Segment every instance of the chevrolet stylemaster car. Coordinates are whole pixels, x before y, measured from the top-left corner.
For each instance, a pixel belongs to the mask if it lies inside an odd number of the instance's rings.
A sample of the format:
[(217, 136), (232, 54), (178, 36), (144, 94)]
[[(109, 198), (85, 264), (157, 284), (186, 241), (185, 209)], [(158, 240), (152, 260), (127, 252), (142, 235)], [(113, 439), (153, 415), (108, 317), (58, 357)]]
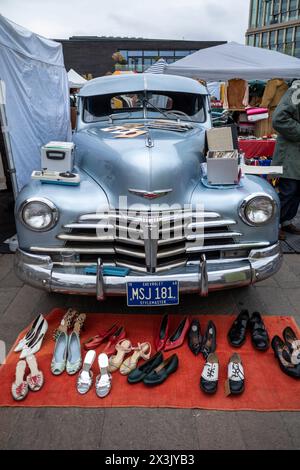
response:
[(72, 138), (76, 147), (74, 173), (80, 176), (80, 185), (48, 184), (34, 180), (22, 190), (16, 202), (16, 216), (19, 246), (16, 256), (16, 272), (25, 283), (51, 292), (94, 295), (101, 301), (108, 296), (126, 296), (128, 305), (164, 305), (180, 303), (182, 294), (195, 293), (204, 296), (213, 291), (250, 285), (270, 277), (280, 268), (282, 257), (278, 241), (279, 203), (276, 193), (268, 182), (256, 176), (244, 176), (238, 184), (224, 187), (208, 185), (205, 180), (206, 130), (212, 127), (210, 104), (207, 89), (195, 80), (181, 77), (146, 73), (103, 77), (89, 81), (81, 90), (78, 97), (77, 126)]

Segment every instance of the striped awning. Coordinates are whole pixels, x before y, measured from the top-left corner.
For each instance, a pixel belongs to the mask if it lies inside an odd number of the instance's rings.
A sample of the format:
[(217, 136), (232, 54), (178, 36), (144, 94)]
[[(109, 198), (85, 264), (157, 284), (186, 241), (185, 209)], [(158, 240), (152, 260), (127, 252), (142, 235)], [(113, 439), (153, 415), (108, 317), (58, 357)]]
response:
[(146, 70), (145, 73), (163, 74), (166, 66), (167, 66), (167, 62), (162, 58), (161, 58)]

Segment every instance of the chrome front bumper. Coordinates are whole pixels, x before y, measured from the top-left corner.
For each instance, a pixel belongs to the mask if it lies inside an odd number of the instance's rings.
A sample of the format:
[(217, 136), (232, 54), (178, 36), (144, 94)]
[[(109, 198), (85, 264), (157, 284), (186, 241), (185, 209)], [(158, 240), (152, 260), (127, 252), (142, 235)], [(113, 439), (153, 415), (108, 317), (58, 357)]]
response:
[(126, 296), (127, 283), (141, 281), (179, 281), (180, 293), (198, 293), (202, 296), (206, 296), (209, 292), (213, 291), (250, 285), (263, 280), (273, 275), (280, 269), (282, 261), (282, 255), (279, 243), (266, 248), (252, 250), (247, 259), (232, 259), (213, 261), (206, 261), (205, 256), (200, 259), (200, 263), (195, 265), (189, 265), (183, 268), (174, 269), (162, 274), (134, 274), (122, 277), (103, 276), (101, 260), (98, 260), (97, 275), (87, 275), (82, 267), (56, 267), (49, 256), (31, 254), (19, 249), (15, 256), (15, 270), (18, 277), (26, 283), (49, 292), (56, 292), (68, 294), (91, 295), (96, 295), (99, 300), (104, 300), (106, 296)]

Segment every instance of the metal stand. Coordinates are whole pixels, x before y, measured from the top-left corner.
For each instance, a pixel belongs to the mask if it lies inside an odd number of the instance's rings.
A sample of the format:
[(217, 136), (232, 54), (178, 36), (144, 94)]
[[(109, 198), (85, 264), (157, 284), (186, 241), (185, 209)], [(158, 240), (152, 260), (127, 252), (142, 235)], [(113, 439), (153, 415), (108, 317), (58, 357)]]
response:
[(0, 78), (0, 116), (1, 128), (3, 135), (6, 154), (8, 167), (8, 171), (10, 175), (11, 179), (13, 192), (14, 196), (14, 199), (16, 199), (18, 193), (18, 189), (16, 175), (16, 171), (12, 151), (10, 137), (8, 129), (8, 125), (6, 113), (5, 102), (5, 96), (4, 83)]

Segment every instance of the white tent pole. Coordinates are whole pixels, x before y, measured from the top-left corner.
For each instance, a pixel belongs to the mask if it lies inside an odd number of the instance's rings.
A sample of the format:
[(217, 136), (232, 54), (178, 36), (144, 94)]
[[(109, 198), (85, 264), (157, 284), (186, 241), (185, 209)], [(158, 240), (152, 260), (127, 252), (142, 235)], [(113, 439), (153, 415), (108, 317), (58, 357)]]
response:
[(6, 101), (5, 96), (6, 98), (5, 91), (5, 85), (4, 81), (0, 79), (0, 116), (1, 128), (3, 135), (6, 154), (7, 157), (8, 169), (11, 179), (14, 198), (16, 199), (18, 192), (18, 188), (16, 176), (16, 172), (11, 146), (10, 137), (8, 129), (8, 125), (5, 106)]

